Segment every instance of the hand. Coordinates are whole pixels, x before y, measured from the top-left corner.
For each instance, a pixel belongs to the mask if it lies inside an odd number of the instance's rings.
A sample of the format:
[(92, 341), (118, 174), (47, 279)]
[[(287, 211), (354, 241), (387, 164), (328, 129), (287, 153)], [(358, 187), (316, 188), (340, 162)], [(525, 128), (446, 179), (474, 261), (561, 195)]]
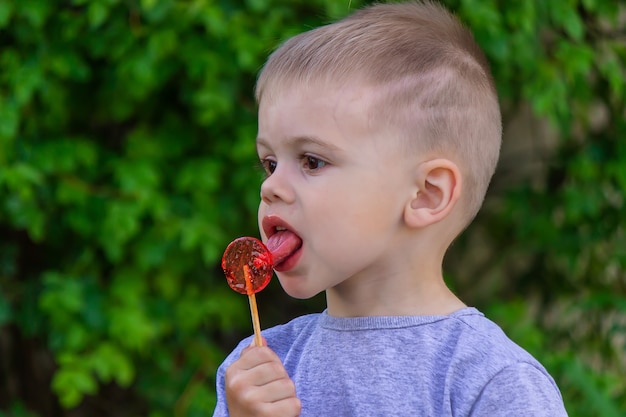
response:
[(230, 365), (225, 374), (226, 396), (229, 412), (232, 417), (259, 417), (263, 416), (282, 417), (297, 417), (301, 410), (301, 402), (296, 396), (295, 386), (277, 355), (267, 346), (258, 347), (252, 346), (243, 350), (239, 359)]

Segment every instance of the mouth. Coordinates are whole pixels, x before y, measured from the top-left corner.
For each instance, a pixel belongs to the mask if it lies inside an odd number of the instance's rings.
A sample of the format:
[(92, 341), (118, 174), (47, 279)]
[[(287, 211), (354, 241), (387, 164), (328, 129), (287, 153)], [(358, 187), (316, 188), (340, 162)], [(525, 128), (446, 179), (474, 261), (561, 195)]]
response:
[(266, 245), (272, 254), (274, 261), (274, 269), (279, 272), (285, 271), (293, 268), (299, 259), (301, 252), (302, 244), (302, 240), (292, 227), (277, 216), (267, 216), (263, 218), (262, 227), (267, 239)]

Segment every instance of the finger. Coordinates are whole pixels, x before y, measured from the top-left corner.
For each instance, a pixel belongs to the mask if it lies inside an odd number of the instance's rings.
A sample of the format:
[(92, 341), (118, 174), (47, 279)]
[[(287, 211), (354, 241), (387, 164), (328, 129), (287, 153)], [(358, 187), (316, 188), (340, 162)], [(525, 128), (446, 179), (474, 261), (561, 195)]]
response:
[[(240, 387), (249, 386), (253, 386), (260, 387), (282, 379), (290, 381), (288, 373), (280, 361), (276, 360), (259, 363), (253, 366), (249, 366), (244, 360), (240, 360), (229, 367), (226, 371), (226, 382), (231, 385)], [(244, 362), (243, 365), (237, 362)]]
[(302, 406), (300, 399), (294, 396), (274, 403), (274, 406), (277, 408), (275, 413), (271, 415), (291, 416), (298, 417), (301, 413)]
[(292, 398), (296, 398), (295, 384), (288, 378), (283, 378), (261, 386), (246, 386), (238, 389), (236, 385), (238, 381), (233, 381), (232, 390), (229, 391), (233, 393), (238, 393), (237, 398), (242, 404), (246, 404), (260, 406), (263, 404), (271, 404)]
[(240, 402), (229, 402), (229, 411), (231, 411), (231, 415), (249, 415), (259, 417), (273, 417), (277, 416), (286, 417), (297, 417), (300, 415), (302, 407), (301, 402), (297, 397), (292, 397), (272, 402), (248, 402), (249, 398), (247, 398)]
[(258, 386), (262, 386), (270, 384), (276, 381), (284, 380), (291, 381), (287, 372), (280, 362), (265, 362), (251, 369), (247, 370), (250, 380), (254, 381), (254, 385)]
[(272, 416), (297, 417), (300, 415), (302, 406), (301, 407), (301, 402), (298, 398), (294, 396), (268, 404), (266, 404), (260, 408), (265, 408), (265, 415)]
[(277, 402), (291, 398), (296, 398), (296, 390), (294, 382), (287, 377), (284, 378), (276, 379), (262, 386), (257, 387), (258, 391), (265, 402)]
[(267, 362), (280, 362), (280, 358), (270, 349), (266, 347), (249, 346), (242, 350), (240, 357), (236, 362), (238, 362), (238, 367), (244, 369), (250, 369)]

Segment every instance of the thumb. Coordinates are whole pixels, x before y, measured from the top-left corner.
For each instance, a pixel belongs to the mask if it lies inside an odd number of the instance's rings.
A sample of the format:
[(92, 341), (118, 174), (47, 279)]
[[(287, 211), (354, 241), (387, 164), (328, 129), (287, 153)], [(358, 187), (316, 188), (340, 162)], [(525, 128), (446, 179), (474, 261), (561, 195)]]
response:
[[(267, 341), (265, 338), (266, 337), (261, 336), (261, 341), (262, 339), (261, 345), (266, 347), (268, 346)], [(248, 349), (250, 347), (255, 347), (256, 346), (254, 337), (251, 341), (251, 343), (249, 347), (248, 345)]]
[[(245, 347), (241, 352), (241, 355), (253, 348), (257, 347), (253, 338), (249, 346)], [(260, 346), (266, 347), (268, 346), (267, 341), (263, 336), (262, 339), (262, 345)]]

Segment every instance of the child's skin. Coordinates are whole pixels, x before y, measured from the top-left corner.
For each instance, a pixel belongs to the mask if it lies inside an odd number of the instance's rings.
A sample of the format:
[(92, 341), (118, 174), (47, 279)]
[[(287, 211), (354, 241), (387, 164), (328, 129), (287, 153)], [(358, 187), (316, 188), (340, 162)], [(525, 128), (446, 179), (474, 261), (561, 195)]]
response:
[(242, 351), (241, 357), (228, 368), (226, 375), (226, 396), (230, 415), (234, 417), (239, 416), (299, 416), (302, 405), (296, 395), (295, 385), (288, 375), (277, 355), (267, 346), (258, 347), (251, 346)]
[[(347, 86), (315, 85), (284, 90), (275, 97), (262, 99), (260, 103), (257, 149), (268, 175), (261, 187), (259, 218), (262, 239), (265, 243), (276, 225), (288, 228), (302, 239), (302, 247), (277, 267), (277, 275), (286, 293), (297, 298), (309, 298), (322, 291), (326, 292), (328, 314), (341, 317), (417, 315), (447, 315), (466, 306), (445, 285), (441, 269), (445, 251), (464, 226), (462, 201), (462, 168), (452, 155), (432, 155), (409, 151), (405, 143), (386, 126), (376, 126), (373, 105), (375, 90), (356, 81)], [(277, 355), (268, 346), (247, 348), (226, 372), (226, 396), (231, 416), (298, 416), (301, 406), (294, 386)]]

